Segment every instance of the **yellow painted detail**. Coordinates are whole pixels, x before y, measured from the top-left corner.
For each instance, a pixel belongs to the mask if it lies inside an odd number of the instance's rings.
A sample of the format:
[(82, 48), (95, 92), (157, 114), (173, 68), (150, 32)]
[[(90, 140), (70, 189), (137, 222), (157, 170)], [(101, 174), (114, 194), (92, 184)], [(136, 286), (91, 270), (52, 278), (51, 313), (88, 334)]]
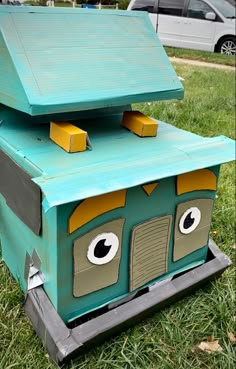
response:
[(92, 220), (96, 217), (114, 209), (125, 206), (126, 195), (127, 189), (118, 191), (102, 195), (86, 199), (79, 205), (76, 208), (71, 215), (69, 219), (69, 227), (68, 231), (70, 234), (79, 228)]
[(51, 122), (50, 127), (50, 139), (65, 150), (65, 151), (70, 152), (75, 152), (84, 151), (86, 150), (87, 132), (86, 132), (79, 128), (67, 122)]
[(123, 115), (122, 125), (134, 133), (141, 137), (156, 136), (157, 134), (158, 125), (157, 122), (146, 116), (140, 112), (138, 111), (125, 111)]
[(151, 194), (155, 189), (158, 185), (157, 181), (156, 183), (149, 184), (147, 185), (143, 185), (142, 187), (145, 192), (149, 197)]
[(203, 169), (199, 170), (183, 174), (177, 176), (177, 195), (181, 195), (181, 194), (193, 191), (200, 190), (214, 190), (214, 192), (217, 188), (217, 178), (215, 174), (211, 171), (207, 169)]

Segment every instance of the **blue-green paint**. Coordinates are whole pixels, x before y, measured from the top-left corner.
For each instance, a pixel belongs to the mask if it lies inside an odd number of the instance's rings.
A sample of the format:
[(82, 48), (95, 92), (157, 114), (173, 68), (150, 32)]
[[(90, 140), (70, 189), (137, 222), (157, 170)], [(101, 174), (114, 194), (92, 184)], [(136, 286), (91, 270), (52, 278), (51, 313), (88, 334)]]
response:
[[(143, 12), (114, 11), (77, 9), (29, 7), (0, 7), (0, 102), (17, 110), (34, 115), (69, 112), (116, 106), (138, 102), (171, 99), (179, 99), (183, 97), (183, 88), (152, 26), (147, 14)], [(9, 84), (9, 74), (11, 79)]]
[[(0, 7), (0, 148), (21, 166), (42, 189), (42, 235), (36, 236), (8, 207), (4, 199), (0, 195), (0, 237), (4, 261), (25, 292), (26, 286), (24, 275), (25, 258), (27, 251), (31, 256), (34, 248), (41, 259), (41, 269), (45, 277), (45, 291), (63, 320), (69, 321), (129, 294), (130, 241), (133, 227), (152, 218), (169, 214), (173, 216), (168, 254), (168, 272), (157, 279), (159, 280), (204, 263), (207, 252), (207, 245), (174, 263), (172, 259), (174, 243), (173, 233), (175, 222), (175, 213), (178, 203), (198, 198), (215, 198), (215, 191), (197, 191), (176, 196), (176, 175), (204, 168), (210, 168), (218, 177), (219, 165), (235, 158), (234, 142), (222, 136), (206, 139), (159, 121), (158, 137), (141, 138), (121, 127), (122, 112), (129, 109), (132, 102), (178, 98), (183, 97), (183, 89), (145, 13), (139, 12), (101, 11), (71, 9), (24, 7)], [(79, 298), (73, 297), (73, 243), (76, 238), (104, 223), (121, 217), (125, 217), (119, 278), (116, 284)], [(127, 188), (126, 206), (104, 213), (69, 235), (67, 231), (69, 217), (79, 202), (87, 198), (115, 191)], [(79, 153), (68, 154), (49, 139), (49, 125), (52, 120), (67, 120), (87, 131), (92, 142), (93, 150)], [(149, 198), (140, 185), (158, 180), (159, 184)]]
[(34, 177), (33, 181), (40, 186), (45, 197), (43, 204), (44, 211), (58, 205), (126, 188), (134, 187), (143, 183), (149, 182), (204, 168), (208, 166), (213, 166), (235, 159), (235, 148), (234, 141), (222, 136), (208, 139), (177, 128), (166, 123), (160, 122), (157, 137), (141, 138), (121, 127), (122, 116), (120, 113), (96, 119), (85, 120), (76, 118), (72, 122), (88, 132), (93, 147), (92, 151), (69, 154), (49, 139), (49, 124), (38, 125), (27, 123), (19, 127), (17, 123), (17, 117), (10, 114), (12, 120), (10, 124), (8, 114), (4, 111), (4, 121), (0, 128), (0, 146), (20, 165)]
[[(58, 262), (59, 273), (58, 288), (58, 303), (60, 315), (66, 320), (73, 320), (76, 316), (84, 314), (89, 310), (93, 310), (110, 302), (129, 294), (129, 278), (130, 246), (132, 230), (135, 225), (146, 221), (152, 218), (169, 214), (173, 215), (168, 254), (168, 272), (155, 280), (159, 280), (201, 264), (205, 262), (207, 251), (207, 245), (202, 248), (175, 262), (172, 261), (173, 247), (174, 247), (173, 232), (175, 224), (175, 213), (176, 207), (179, 203), (199, 198), (209, 198), (214, 199), (215, 195), (215, 191), (196, 191), (184, 194), (180, 196), (176, 196), (176, 177), (161, 180), (159, 184), (150, 197), (148, 197), (140, 186), (132, 188), (127, 191), (126, 203), (126, 207), (113, 210), (103, 215), (99, 216), (68, 236), (67, 232), (68, 226), (68, 218), (78, 203), (64, 205), (58, 206)], [(109, 221), (117, 219), (122, 217), (126, 218), (123, 232), (122, 253), (120, 266), (119, 279), (116, 284), (79, 298), (79, 304), (77, 299), (72, 296), (71, 286), (73, 283), (73, 241), (82, 235), (95, 228)], [(210, 168), (217, 176), (219, 167)], [(72, 260), (72, 262), (65, 264), (65, 260)], [(65, 281), (69, 281), (68, 285)]]
[[(158, 137), (141, 138), (121, 127), (121, 113), (119, 109), (109, 117), (101, 112), (101, 117), (96, 119), (86, 119), (73, 115), (73, 122), (87, 130), (93, 145), (93, 150), (81, 153), (69, 154), (49, 140), (49, 124), (46, 117), (42, 117), (43, 124), (39, 126), (39, 117), (24, 119), (24, 115), (19, 114), (20, 126), (17, 120), (18, 115), (11, 109), (0, 107), (0, 147), (34, 178), (32, 179), (41, 186), (43, 194), (43, 204), (50, 204), (43, 213), (42, 235), (37, 237), (18, 219), (1, 199), (1, 209), (0, 229), (3, 257), (13, 274), (25, 289), (24, 274), (24, 265), (26, 251), (31, 255), (34, 247), (42, 261), (42, 271), (45, 276), (45, 290), (62, 318), (68, 321), (128, 294), (129, 278), (129, 250), (132, 227), (151, 218), (168, 214), (173, 214), (172, 230), (170, 240), (167, 277), (174, 274), (205, 262), (207, 246), (174, 263), (172, 262), (174, 218), (177, 203), (196, 198), (214, 198), (214, 191), (197, 191), (189, 194), (175, 195), (175, 175), (210, 166), (217, 176), (219, 164), (234, 159), (234, 142), (224, 137), (206, 139), (159, 121)], [(126, 217), (124, 229), (119, 279), (118, 283), (81, 298), (74, 298), (72, 294), (73, 272), (73, 242), (77, 237), (107, 221), (110, 221), (120, 217)], [(116, 209), (98, 217), (70, 235), (67, 234), (68, 220), (73, 210), (80, 200), (100, 194), (128, 188), (125, 208)], [(139, 185), (158, 180), (160, 183), (149, 198)]]
[[(68, 235), (68, 219), (78, 202), (63, 205), (55, 207), (43, 215), (43, 232), (41, 237), (35, 236), (11, 211), (1, 200), (3, 210), (0, 230), (3, 249), (3, 257), (14, 276), (18, 279), (25, 290), (24, 277), (24, 266), (26, 250), (31, 255), (34, 247), (42, 260), (42, 270), (46, 279), (44, 287), (49, 297), (62, 318), (66, 321), (72, 320), (77, 317), (117, 299), (121, 298), (129, 294), (129, 266), (131, 233), (134, 226), (151, 218), (169, 214), (173, 215), (171, 236), (169, 245), (168, 272), (156, 279), (159, 280), (170, 276), (203, 263), (206, 257), (207, 245), (182, 259), (174, 263), (172, 259), (173, 243), (173, 232), (175, 221), (175, 210), (178, 203), (198, 198), (210, 198), (214, 199), (215, 191), (198, 191), (176, 196), (176, 184), (175, 177), (160, 180), (159, 184), (149, 198), (140, 186), (132, 188), (127, 191), (126, 206), (99, 216), (76, 231)], [(76, 238), (108, 221), (114, 220), (121, 217), (125, 217), (122, 245), (122, 254), (120, 266), (119, 279), (116, 284), (79, 298), (73, 298), (73, 242)], [(211, 168), (217, 175), (219, 167)]]
[(47, 214), (43, 214), (42, 221), (42, 236), (36, 236), (12, 211), (6, 204), (5, 200), (0, 194), (0, 240), (2, 248), (2, 256), (13, 276), (20, 284), (23, 291), (26, 292), (26, 283), (24, 277), (24, 272), (26, 252), (32, 255), (34, 249), (36, 250), (41, 262), (41, 270), (45, 277), (45, 281), (44, 286), (45, 290), (57, 310), (58, 305), (57, 282), (58, 267), (57, 244), (57, 236), (56, 232), (57, 228), (57, 209), (55, 208), (51, 209)]

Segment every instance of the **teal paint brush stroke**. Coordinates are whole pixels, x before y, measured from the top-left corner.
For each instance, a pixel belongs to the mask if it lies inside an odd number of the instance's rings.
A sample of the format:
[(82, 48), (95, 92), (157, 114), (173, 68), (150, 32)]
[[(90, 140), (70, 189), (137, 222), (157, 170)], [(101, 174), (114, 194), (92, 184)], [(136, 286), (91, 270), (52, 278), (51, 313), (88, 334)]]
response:
[(151, 24), (147, 14), (143, 12), (135, 12), (79, 9), (26, 7), (2, 7), (0, 9), (0, 103), (29, 114), (33, 116), (113, 107), (125, 104), (158, 100), (179, 99), (183, 98), (183, 88)]

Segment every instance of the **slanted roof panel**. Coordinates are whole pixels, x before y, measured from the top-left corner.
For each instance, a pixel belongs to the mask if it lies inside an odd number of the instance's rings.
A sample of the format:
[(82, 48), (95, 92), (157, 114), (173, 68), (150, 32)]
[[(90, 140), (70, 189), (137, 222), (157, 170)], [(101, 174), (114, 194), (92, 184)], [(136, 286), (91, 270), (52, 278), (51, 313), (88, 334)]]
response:
[[(4, 88), (7, 76), (0, 76), (0, 102), (14, 108), (34, 115), (99, 108), (146, 101), (179, 98), (183, 97), (183, 88), (163, 48), (152, 27), (147, 14), (141, 12), (109, 11), (81, 9), (41, 8), (29, 7), (24, 8), (0, 7), (0, 30), (4, 42), (0, 42), (0, 52), (1, 64), (8, 64), (10, 60), (14, 64), (15, 74), (11, 92), (13, 99), (6, 98)], [(19, 103), (19, 95), (15, 96), (15, 90), (25, 90), (24, 104)]]
[(163, 179), (169, 177), (213, 166), (235, 159), (235, 142), (223, 136), (212, 138), (204, 138), (194, 134), (177, 128), (169, 124), (159, 121), (158, 133), (156, 137), (141, 138), (120, 126), (122, 117), (118, 114), (98, 119), (79, 121), (78, 126), (87, 131), (92, 142), (93, 150), (69, 154), (49, 139), (49, 125), (26, 125), (20, 128), (17, 121), (13, 122), (13, 118), (7, 125), (7, 115), (2, 115), (5, 121), (0, 127), (0, 147), (27, 171), (33, 173), (33, 180), (41, 189), (44, 196), (43, 207), (45, 211), (54, 206), (79, 200)]
[[(121, 142), (117, 143), (115, 155), (111, 147), (115, 147), (114, 143), (107, 145), (105, 151), (103, 145), (103, 151), (105, 155), (99, 157), (99, 161), (91, 162), (86, 166), (81, 164), (79, 169), (75, 168), (71, 168), (60, 173), (46, 174), (32, 179), (41, 189), (45, 196), (43, 203), (44, 212), (50, 208), (65, 203), (79, 200), (98, 195), (132, 187), (189, 172), (221, 164), (235, 159), (235, 145), (234, 141), (222, 136), (211, 138), (203, 138), (183, 131), (159, 121), (158, 137), (151, 138), (149, 141), (149, 148), (147, 142), (143, 145), (141, 151), (137, 150), (137, 145), (133, 146), (130, 137), (122, 148), (123, 154), (122, 159), (117, 153), (121, 146)], [(43, 162), (46, 159), (43, 154), (39, 161)], [(172, 139), (169, 139), (168, 135), (172, 135)], [(163, 137), (163, 143), (159, 143)]]

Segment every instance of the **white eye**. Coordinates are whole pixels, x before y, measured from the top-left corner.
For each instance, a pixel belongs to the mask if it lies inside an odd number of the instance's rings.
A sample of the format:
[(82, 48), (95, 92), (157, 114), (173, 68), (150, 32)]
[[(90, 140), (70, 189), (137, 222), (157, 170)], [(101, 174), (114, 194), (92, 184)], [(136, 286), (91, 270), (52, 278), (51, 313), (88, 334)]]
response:
[(119, 240), (117, 236), (113, 233), (109, 232), (111, 233), (103, 233), (95, 237), (91, 242), (88, 248), (87, 257), (90, 262), (97, 265), (102, 265), (107, 263), (111, 261), (115, 256), (118, 250), (119, 244)]
[(186, 234), (188, 234), (195, 230), (199, 224), (201, 219), (201, 214), (200, 210), (196, 207), (192, 207), (187, 210), (184, 213), (181, 217), (179, 224), (179, 228), (181, 233)]

